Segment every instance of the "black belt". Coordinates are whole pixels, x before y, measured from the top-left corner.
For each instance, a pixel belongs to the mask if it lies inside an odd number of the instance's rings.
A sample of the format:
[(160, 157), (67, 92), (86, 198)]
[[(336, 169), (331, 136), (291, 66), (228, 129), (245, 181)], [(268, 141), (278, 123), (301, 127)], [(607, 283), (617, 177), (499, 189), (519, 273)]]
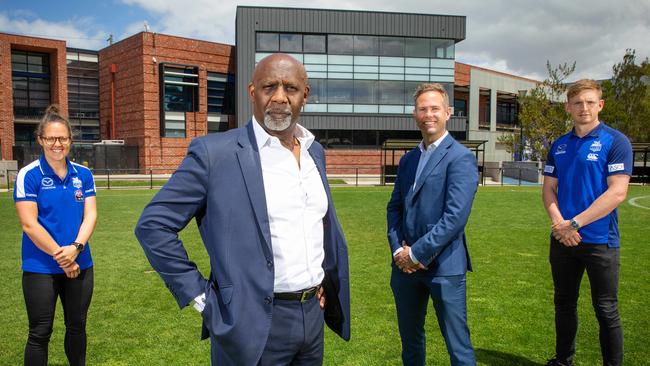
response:
[(278, 293), (274, 293), (274, 298), (281, 300), (288, 300), (304, 302), (308, 301), (318, 293), (320, 289), (320, 284), (319, 286), (315, 286), (301, 291), (291, 292)]

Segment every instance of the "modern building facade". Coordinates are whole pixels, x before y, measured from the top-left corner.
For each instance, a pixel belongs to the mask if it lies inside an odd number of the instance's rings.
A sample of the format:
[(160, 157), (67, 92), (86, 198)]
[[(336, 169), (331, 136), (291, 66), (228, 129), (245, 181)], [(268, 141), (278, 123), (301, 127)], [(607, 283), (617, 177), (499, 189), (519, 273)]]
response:
[[(447, 127), (457, 140), (485, 140), (485, 161), (513, 160), (497, 140), (500, 135), (518, 131), (517, 96), (533, 87), (536, 81), (455, 62), (455, 45), (465, 38), (465, 17), (460, 16), (285, 8), (237, 7), (235, 46), (144, 31), (97, 51), (67, 48), (64, 41), (4, 34), (0, 34), (0, 128), (2, 159), (21, 159), (12, 155), (12, 147), (35, 146), (34, 129), (47, 105), (58, 102), (68, 114), (74, 130), (75, 146), (86, 145), (86, 157), (93, 152), (92, 144), (104, 140), (123, 141), (135, 156), (127, 166), (171, 172), (179, 165), (192, 138), (245, 125), (252, 113), (246, 90), (256, 63), (272, 52), (288, 53), (306, 65), (312, 93), (299, 121), (327, 148), (328, 172), (351, 172), (350, 167), (357, 167), (358, 173), (378, 173), (381, 162), (381, 146), (387, 139), (420, 139), (420, 134), (413, 120), (413, 92), (419, 83), (438, 82), (446, 87), (455, 112)], [(110, 156), (102, 167), (109, 166)]]
[(498, 143), (498, 137), (511, 133), (521, 133), (518, 117), (518, 100), (519, 96), (535, 87), (540, 81), (534, 80), (457, 62), (455, 75), (454, 114), (467, 117), (468, 123), (468, 140), (485, 140), (485, 161), (492, 162), (511, 161), (513, 157), (502, 144)]
[[(241, 97), (252, 75), (256, 62), (274, 51), (288, 53), (305, 64), (311, 88), (311, 95), (301, 115), (301, 124), (313, 131), (319, 141), (327, 148), (347, 147), (378, 149), (386, 138), (417, 138), (419, 134), (412, 119), (413, 102), (412, 95), (417, 85), (424, 82), (440, 82), (453, 96), (455, 44), (465, 39), (465, 16), (456, 16), (332, 10), (254, 7), (238, 7), (236, 16), (237, 76), (238, 99), (237, 104), (237, 121), (240, 126), (248, 121), (253, 112), (247, 99)], [(458, 138), (465, 139), (466, 123), (460, 118), (451, 120), (448, 127)]]

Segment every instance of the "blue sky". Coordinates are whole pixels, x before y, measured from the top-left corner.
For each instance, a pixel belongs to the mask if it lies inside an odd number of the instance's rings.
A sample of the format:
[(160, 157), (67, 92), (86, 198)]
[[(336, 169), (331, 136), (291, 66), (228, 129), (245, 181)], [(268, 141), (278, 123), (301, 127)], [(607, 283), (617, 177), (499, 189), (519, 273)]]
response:
[(145, 20), (151, 31), (223, 43), (234, 44), (236, 5), (246, 5), (365, 10), (439, 14), (465, 15), (467, 19), (467, 38), (456, 45), (457, 60), (475, 65), (537, 79), (546, 78), (546, 60), (554, 65), (576, 61), (577, 67), (572, 79), (587, 77), (599, 79), (611, 77), (611, 67), (622, 60), (626, 48), (635, 49), (639, 59), (650, 57), (650, 1), (618, 0), (615, 5), (610, 1), (576, 0), (517, 1), (503, 0), (399, 0), (302, 0), (286, 1), (184, 0), (34, 1), (0, 0), (0, 32), (31, 35), (66, 40), (68, 46), (98, 50), (108, 45), (106, 40), (112, 33), (114, 41), (118, 41), (143, 30)]

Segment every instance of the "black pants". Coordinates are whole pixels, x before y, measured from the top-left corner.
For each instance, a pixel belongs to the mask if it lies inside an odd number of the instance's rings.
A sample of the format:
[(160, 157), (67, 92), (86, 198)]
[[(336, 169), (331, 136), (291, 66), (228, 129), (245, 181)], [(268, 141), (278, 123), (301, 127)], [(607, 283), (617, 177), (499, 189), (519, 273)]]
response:
[(64, 343), (65, 353), (71, 366), (85, 365), (86, 345), (86, 318), (93, 291), (93, 267), (82, 271), (76, 279), (69, 279), (63, 274), (46, 274), (23, 272), (23, 279), (22, 283), (29, 324), (29, 334), (24, 355), (24, 365), (47, 365), (48, 353), (48, 345), (53, 327), (57, 298), (60, 297), (63, 307), (66, 330)]
[(575, 353), (575, 340), (578, 326), (577, 305), (581, 281), (585, 269), (590, 282), (592, 303), (600, 327), (599, 336), (603, 365), (621, 365), (623, 358), (623, 332), (617, 305), (617, 295), (620, 260), (620, 248), (610, 248), (606, 245), (596, 245), (580, 243), (577, 247), (566, 247), (555, 239), (551, 239), (550, 260), (554, 284), (555, 323), (556, 331), (556, 356), (560, 359), (572, 359)]

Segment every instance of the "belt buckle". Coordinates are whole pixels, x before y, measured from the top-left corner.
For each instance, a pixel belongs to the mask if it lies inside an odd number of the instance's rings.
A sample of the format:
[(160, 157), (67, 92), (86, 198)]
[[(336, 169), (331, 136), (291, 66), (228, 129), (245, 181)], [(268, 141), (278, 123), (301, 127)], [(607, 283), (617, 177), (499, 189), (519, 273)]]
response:
[(311, 291), (309, 290), (305, 291), (303, 291), (300, 299), (300, 302), (303, 303), (306, 301), (307, 301), (307, 295), (308, 297)]

